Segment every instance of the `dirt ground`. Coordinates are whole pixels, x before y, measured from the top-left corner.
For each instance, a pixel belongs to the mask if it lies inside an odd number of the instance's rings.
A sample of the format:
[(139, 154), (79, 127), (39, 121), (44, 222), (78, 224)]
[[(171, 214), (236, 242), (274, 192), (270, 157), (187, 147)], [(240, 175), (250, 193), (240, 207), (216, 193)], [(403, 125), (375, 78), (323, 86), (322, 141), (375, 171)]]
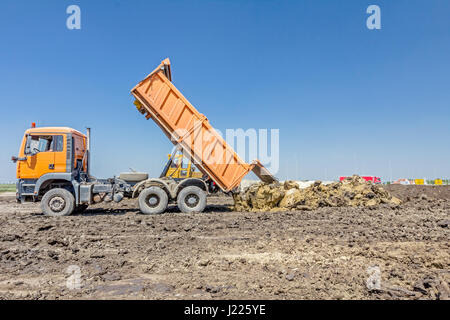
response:
[(309, 211), (246, 213), (232, 212), (229, 208), (233, 201), (231, 197), (210, 197), (206, 212), (199, 214), (182, 214), (173, 206), (167, 214), (152, 216), (140, 215), (134, 201), (124, 201), (118, 205), (106, 204), (92, 206), (85, 214), (56, 218), (42, 216), (38, 204), (17, 204), (13, 198), (0, 195), (0, 298), (5, 299), (446, 299), (450, 295), (450, 187), (398, 186), (386, 187), (396, 196), (405, 201), (399, 208), (383, 205), (376, 208), (325, 208)]

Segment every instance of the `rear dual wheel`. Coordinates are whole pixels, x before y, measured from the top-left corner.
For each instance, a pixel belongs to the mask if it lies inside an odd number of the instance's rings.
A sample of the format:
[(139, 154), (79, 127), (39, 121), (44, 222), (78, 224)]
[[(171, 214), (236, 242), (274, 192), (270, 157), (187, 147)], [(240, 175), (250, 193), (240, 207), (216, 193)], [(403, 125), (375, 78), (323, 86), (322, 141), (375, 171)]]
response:
[[(165, 190), (157, 186), (153, 186), (143, 190), (139, 195), (138, 199), (140, 211), (144, 214), (160, 214), (167, 210), (168, 204), (168, 195)], [(186, 213), (191, 213), (202, 212), (205, 208), (207, 195), (205, 191), (196, 186), (189, 186), (182, 189), (177, 196), (177, 205), (181, 212)]]
[(200, 188), (196, 186), (190, 186), (183, 188), (180, 192), (177, 197), (177, 204), (179, 209), (184, 213), (194, 213), (201, 212), (205, 209), (206, 205), (206, 198), (207, 196), (205, 191)]

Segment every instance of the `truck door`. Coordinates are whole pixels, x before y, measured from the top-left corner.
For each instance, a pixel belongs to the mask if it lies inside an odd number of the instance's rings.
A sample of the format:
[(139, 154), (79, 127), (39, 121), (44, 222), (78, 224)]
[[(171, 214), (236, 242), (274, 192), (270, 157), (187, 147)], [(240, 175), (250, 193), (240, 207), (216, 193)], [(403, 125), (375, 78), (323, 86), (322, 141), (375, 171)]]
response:
[(30, 179), (37, 179), (47, 173), (55, 172), (55, 153), (53, 150), (53, 136), (42, 134), (36, 135), (28, 135), (25, 146), (24, 153), (27, 157), (27, 160), (19, 162), (21, 178)]
[(66, 143), (67, 135), (63, 134), (65, 135), (54, 135), (53, 138), (53, 144), (52, 148), (54, 155), (54, 172), (66, 172), (67, 164), (66, 165), (67, 160)]

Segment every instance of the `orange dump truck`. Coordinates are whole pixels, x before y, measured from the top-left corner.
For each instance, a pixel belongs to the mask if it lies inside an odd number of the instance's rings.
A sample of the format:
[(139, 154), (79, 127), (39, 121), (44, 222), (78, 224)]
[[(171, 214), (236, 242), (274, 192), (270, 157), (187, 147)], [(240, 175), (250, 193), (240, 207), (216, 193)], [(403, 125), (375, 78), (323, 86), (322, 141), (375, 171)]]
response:
[(36, 128), (34, 124), (24, 134), (18, 156), (13, 156), (12, 160), (17, 163), (17, 178), (16, 197), (19, 202), (40, 202), (44, 214), (54, 216), (70, 215), (74, 212), (83, 212), (90, 205), (94, 203), (114, 201), (119, 202), (124, 198), (137, 198), (140, 211), (145, 214), (159, 214), (166, 210), (170, 201), (175, 202), (181, 211), (186, 213), (203, 211), (206, 205), (206, 194), (220, 190), (229, 192), (237, 188), (245, 175), (252, 171), (265, 182), (272, 182), (276, 180), (258, 160), (250, 164), (245, 163), (213, 128), (204, 115), (200, 114), (175, 87), (171, 82), (170, 62), (166, 59), (130, 92), (136, 98), (135, 104), (139, 111), (149, 119), (153, 119), (162, 130), (181, 151), (192, 159), (197, 167), (203, 174), (202, 178), (190, 177), (186, 179), (177, 180), (169, 177), (149, 178), (147, 174), (128, 173), (107, 179), (96, 179), (90, 175), (90, 128), (85, 135), (73, 129), (64, 127), (50, 127)]

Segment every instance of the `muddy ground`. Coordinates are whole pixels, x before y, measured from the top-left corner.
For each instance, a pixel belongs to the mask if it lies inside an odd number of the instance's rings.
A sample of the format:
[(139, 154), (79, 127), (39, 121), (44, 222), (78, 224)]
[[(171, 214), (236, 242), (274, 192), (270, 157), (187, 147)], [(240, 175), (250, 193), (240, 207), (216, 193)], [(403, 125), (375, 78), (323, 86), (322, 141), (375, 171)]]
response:
[(181, 214), (173, 206), (168, 213), (157, 216), (140, 215), (133, 201), (125, 201), (118, 205), (105, 204), (93, 206), (85, 214), (58, 218), (42, 216), (38, 204), (18, 205), (12, 197), (0, 196), (0, 298), (7, 299), (267, 299), (447, 299), (449, 294), (450, 267), (450, 187), (390, 186), (389, 191), (406, 202), (397, 208), (386, 205), (375, 208), (323, 208), (312, 211), (245, 213), (231, 212), (229, 208), (233, 201), (231, 197), (211, 197), (206, 212), (201, 214)]

